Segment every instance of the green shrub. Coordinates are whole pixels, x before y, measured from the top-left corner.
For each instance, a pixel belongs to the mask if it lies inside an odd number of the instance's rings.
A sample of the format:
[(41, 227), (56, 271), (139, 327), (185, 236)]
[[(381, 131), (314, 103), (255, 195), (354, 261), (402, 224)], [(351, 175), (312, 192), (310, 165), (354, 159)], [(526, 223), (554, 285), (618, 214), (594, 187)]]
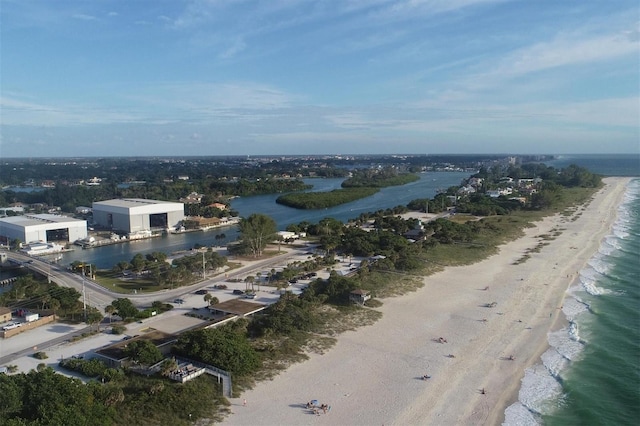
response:
[(118, 335), (122, 334), (126, 331), (126, 327), (122, 325), (118, 324), (113, 326), (112, 327), (112, 334), (114, 334)]

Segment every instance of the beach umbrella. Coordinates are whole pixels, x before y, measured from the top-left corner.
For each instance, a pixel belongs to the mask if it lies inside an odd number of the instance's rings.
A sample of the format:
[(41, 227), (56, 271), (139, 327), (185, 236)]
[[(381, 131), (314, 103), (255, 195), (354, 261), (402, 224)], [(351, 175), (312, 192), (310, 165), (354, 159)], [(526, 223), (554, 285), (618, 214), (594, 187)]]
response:
[(312, 405), (319, 405), (319, 401), (316, 399), (314, 399), (310, 401)]

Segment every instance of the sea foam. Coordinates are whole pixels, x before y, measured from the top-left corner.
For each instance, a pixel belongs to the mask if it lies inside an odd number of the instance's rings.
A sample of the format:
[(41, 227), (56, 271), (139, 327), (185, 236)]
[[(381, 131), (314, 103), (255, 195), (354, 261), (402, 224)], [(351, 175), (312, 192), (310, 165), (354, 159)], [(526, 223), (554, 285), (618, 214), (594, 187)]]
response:
[(523, 405), (519, 401), (509, 406), (505, 411), (505, 420), (503, 426), (517, 425), (520, 426), (537, 426), (541, 424), (541, 421), (539, 421), (539, 417), (530, 411)]
[(582, 316), (591, 314), (590, 305), (583, 300), (584, 292), (596, 297), (603, 294), (610, 294), (610, 290), (599, 287), (595, 284), (609, 271), (611, 265), (606, 260), (607, 256), (615, 255), (616, 251), (621, 249), (620, 240), (629, 237), (630, 208), (629, 203), (637, 202), (640, 192), (640, 180), (634, 180), (625, 193), (624, 201), (618, 209), (618, 216), (610, 234), (604, 238), (597, 252), (579, 273), (580, 285), (569, 288), (561, 310), (569, 322), (569, 327), (549, 333), (548, 340), (550, 347), (541, 357), (541, 362), (526, 370), (519, 394), (519, 400), (506, 409), (504, 425), (542, 425), (542, 414), (549, 413), (561, 405), (562, 398), (561, 375), (584, 350), (585, 343), (580, 334), (579, 322)]

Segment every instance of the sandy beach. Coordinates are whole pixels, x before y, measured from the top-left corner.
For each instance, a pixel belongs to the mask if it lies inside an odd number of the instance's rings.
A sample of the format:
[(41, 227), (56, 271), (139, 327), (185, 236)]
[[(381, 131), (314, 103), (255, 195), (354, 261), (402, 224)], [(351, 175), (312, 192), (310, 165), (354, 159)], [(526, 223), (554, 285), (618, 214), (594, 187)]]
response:
[[(493, 425), (502, 423), (505, 408), (515, 401), (525, 369), (536, 362), (547, 347), (547, 333), (562, 324), (561, 308), (566, 290), (596, 250), (613, 223), (628, 178), (606, 178), (605, 185), (588, 205), (578, 208), (573, 215), (548, 217), (527, 230), (525, 236), (502, 247), (497, 255), (474, 265), (450, 268), (425, 278), (425, 286), (414, 293), (383, 300), (383, 318), (374, 325), (340, 335), (336, 346), (323, 355), (314, 355), (306, 362), (294, 365), (271, 381), (261, 383), (232, 402), (232, 413), (223, 423), (230, 425), (293, 425), (316, 424), (339, 425)], [(313, 398), (332, 407), (328, 412), (315, 415), (305, 408), (305, 403)], [(544, 235), (559, 234), (524, 262), (515, 264), (526, 252), (538, 246)], [(432, 376), (428, 381), (420, 378), (425, 374)], [(438, 337), (446, 338), (446, 343), (437, 342)], [(495, 307), (483, 306), (494, 301)]]

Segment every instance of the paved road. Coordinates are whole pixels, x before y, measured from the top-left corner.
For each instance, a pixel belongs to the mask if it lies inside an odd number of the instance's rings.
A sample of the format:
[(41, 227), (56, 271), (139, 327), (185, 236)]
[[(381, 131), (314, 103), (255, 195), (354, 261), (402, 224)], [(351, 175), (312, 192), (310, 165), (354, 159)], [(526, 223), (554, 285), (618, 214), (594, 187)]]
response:
[[(149, 306), (154, 300), (172, 300), (201, 288), (223, 282), (227, 279), (222, 274), (185, 287), (169, 290), (163, 290), (151, 293), (135, 294), (124, 294), (111, 291), (88, 278), (72, 272), (56, 264), (52, 264), (40, 259), (19, 253), (9, 252), (7, 257), (18, 262), (23, 262), (24, 266), (47, 277), (53, 282), (60, 286), (74, 288), (82, 294), (88, 306), (93, 306), (104, 312), (104, 308), (112, 303), (115, 299), (124, 297), (129, 298), (137, 307)], [(233, 275), (248, 275), (256, 271), (268, 269), (276, 265), (281, 265), (300, 252), (288, 248), (285, 253), (266, 259), (248, 263), (233, 271)]]

